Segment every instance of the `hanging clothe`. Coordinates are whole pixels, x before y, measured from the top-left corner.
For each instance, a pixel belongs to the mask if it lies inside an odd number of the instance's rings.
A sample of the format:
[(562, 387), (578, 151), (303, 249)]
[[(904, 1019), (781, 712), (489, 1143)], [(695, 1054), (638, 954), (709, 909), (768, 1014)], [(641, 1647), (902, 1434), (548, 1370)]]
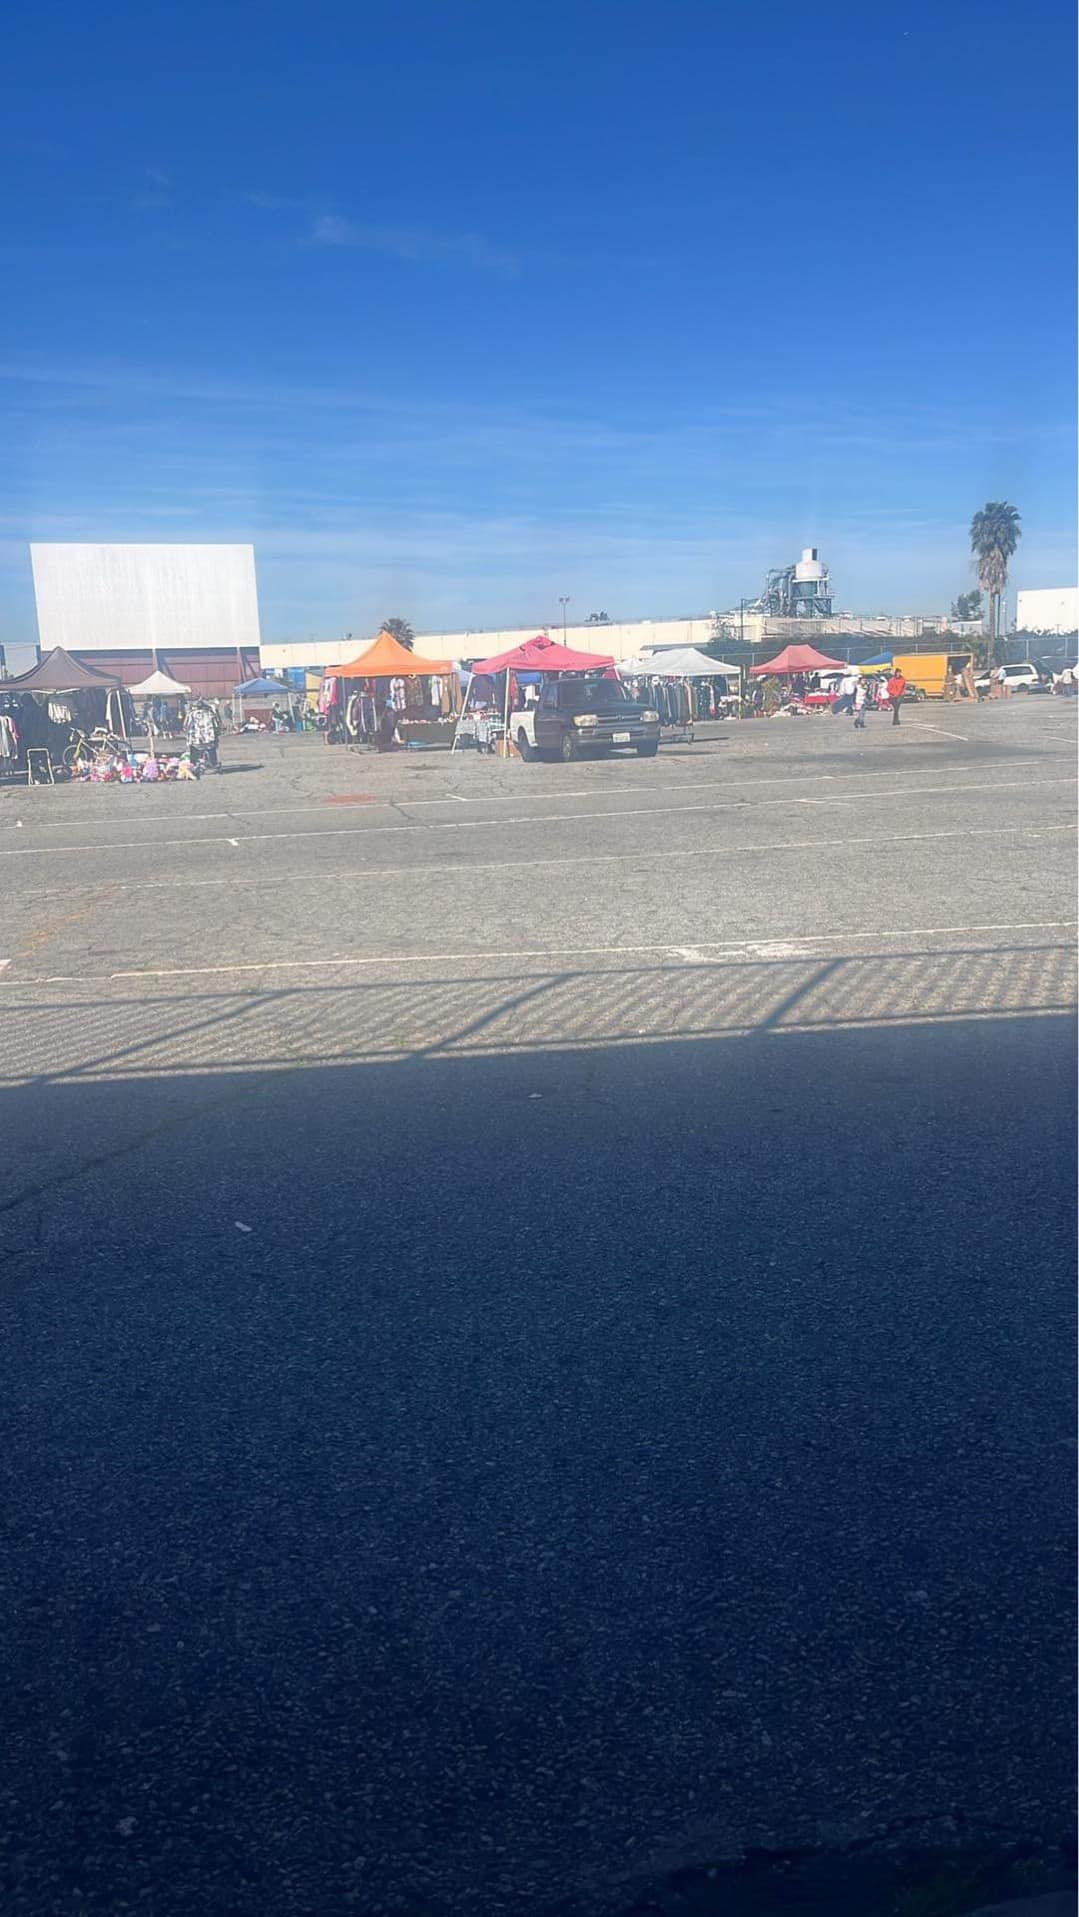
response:
[(113, 688), (106, 694), (105, 711), (105, 723), (108, 730), (122, 737), (127, 737), (126, 716), (123, 691), (119, 688)]

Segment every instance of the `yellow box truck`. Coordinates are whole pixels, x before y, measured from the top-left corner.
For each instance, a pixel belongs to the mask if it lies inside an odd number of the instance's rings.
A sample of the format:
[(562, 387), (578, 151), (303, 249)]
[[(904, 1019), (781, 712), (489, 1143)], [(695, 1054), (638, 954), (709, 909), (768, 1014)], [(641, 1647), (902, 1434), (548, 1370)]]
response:
[(972, 671), (973, 655), (968, 651), (953, 652), (893, 654), (893, 665), (899, 669), (910, 683), (931, 698), (942, 698), (956, 692), (961, 696), (974, 697)]

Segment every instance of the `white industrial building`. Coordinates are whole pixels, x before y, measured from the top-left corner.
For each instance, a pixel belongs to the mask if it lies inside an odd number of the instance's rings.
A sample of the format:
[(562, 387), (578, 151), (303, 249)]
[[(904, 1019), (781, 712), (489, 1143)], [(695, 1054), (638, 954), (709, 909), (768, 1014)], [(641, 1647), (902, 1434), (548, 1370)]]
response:
[(1017, 594), (1016, 626), (1019, 631), (1057, 635), (1066, 635), (1079, 631), (1079, 585), (1056, 588), (1019, 590)]

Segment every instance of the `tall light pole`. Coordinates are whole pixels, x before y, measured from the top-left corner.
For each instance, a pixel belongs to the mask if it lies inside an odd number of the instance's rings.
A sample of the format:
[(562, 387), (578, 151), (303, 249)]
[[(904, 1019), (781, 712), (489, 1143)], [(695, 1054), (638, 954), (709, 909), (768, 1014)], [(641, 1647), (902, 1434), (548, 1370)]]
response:
[(559, 596), (559, 600), (562, 610), (563, 640), (563, 645), (566, 646), (567, 630), (567, 615), (566, 608), (572, 595)]

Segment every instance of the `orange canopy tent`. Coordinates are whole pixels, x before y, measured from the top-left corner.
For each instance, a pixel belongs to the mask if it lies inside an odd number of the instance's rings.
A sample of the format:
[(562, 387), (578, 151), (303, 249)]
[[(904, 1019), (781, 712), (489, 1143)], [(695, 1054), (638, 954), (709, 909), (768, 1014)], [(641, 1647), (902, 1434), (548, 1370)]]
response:
[(451, 661), (434, 661), (421, 658), (404, 646), (388, 632), (383, 631), (352, 663), (327, 669), (327, 676), (350, 678), (380, 678), (441, 676), (450, 674), (455, 670)]

